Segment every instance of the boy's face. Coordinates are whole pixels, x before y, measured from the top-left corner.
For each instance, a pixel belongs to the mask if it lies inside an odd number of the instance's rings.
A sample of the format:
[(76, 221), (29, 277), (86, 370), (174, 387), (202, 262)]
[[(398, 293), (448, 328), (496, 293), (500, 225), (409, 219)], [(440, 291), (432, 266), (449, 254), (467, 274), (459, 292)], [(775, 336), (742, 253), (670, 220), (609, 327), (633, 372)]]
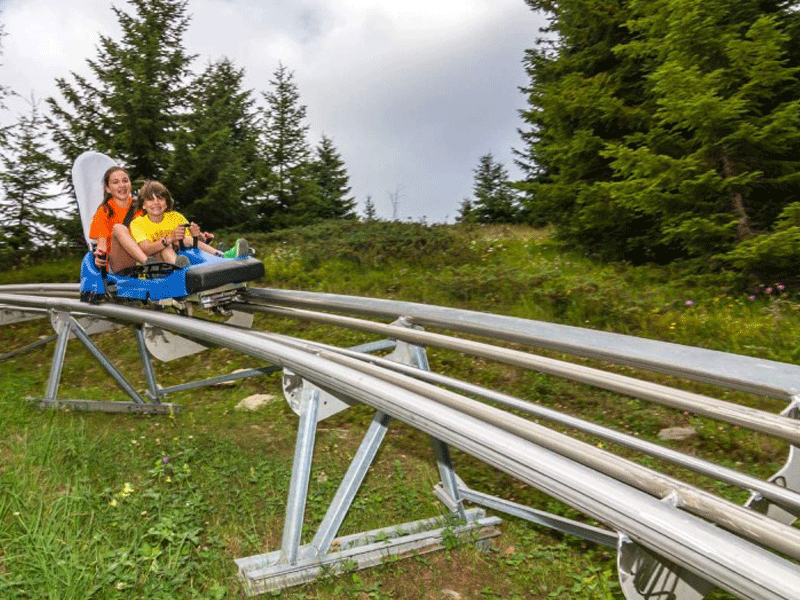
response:
[(159, 222), (161, 218), (166, 211), (167, 207), (167, 202), (165, 198), (157, 195), (155, 195), (144, 198), (143, 207), (146, 212), (151, 219)]

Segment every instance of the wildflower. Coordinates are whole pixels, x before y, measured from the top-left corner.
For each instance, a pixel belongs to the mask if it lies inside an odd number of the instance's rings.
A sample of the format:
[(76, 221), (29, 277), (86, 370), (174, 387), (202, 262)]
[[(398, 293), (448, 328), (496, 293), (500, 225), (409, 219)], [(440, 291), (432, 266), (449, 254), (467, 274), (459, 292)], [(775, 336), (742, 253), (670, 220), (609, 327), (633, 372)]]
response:
[(161, 460), (162, 465), (166, 465), (169, 463), (170, 459), (168, 456), (163, 456)]
[(686, 300), (684, 304), (688, 307), (692, 306), (695, 303), (691, 300)]
[(120, 493), (120, 497), (124, 498), (130, 495), (134, 490), (133, 486), (130, 483), (126, 482), (123, 487), (123, 489)]
[(773, 292), (773, 288), (770, 286), (771, 287), (766, 287), (764, 291), (765, 291), (766, 294), (771, 294)]
[(785, 286), (782, 284), (777, 284), (777, 286), (776, 286), (778, 291), (781, 292), (785, 290)]
[(113, 498), (109, 501), (109, 505), (112, 507), (116, 507), (118, 504), (117, 500)]
[(513, 546), (509, 546), (506, 550), (505, 554), (508, 556), (512, 555), (515, 551), (515, 547)]
[(756, 297), (755, 295), (750, 295), (749, 298), (750, 301), (755, 301)]

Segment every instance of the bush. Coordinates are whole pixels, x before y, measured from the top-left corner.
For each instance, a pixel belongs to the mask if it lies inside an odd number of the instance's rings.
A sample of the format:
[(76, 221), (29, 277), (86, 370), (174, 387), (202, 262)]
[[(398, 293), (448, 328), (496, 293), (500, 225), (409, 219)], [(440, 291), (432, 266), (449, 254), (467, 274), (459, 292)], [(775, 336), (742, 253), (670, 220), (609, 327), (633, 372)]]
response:
[(756, 236), (740, 242), (737, 247), (720, 258), (735, 268), (758, 279), (762, 283), (778, 280), (791, 283), (799, 282), (798, 267), (800, 263), (800, 203), (793, 203), (784, 208), (776, 224), (774, 232)]

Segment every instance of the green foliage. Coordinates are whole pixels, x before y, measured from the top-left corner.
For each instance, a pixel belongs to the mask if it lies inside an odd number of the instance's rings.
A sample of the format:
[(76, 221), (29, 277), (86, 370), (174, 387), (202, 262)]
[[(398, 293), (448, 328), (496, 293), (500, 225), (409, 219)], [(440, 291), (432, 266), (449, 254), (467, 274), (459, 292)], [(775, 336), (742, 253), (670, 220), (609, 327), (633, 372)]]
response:
[(654, 2), (634, 0), (553, 2), (529, 0), (531, 7), (549, 12), (551, 37), (526, 54), (525, 64), (532, 82), (528, 88), (530, 110), (522, 115), (531, 128), (522, 135), (527, 147), (520, 153), (528, 169), (526, 213), (528, 219), (549, 218), (562, 239), (606, 258), (666, 262), (678, 257), (708, 257), (729, 251), (753, 235), (771, 231), (783, 207), (794, 200), (800, 188), (800, 111), (797, 43), (799, 14), (785, 2), (668, 0)]
[(64, 77), (55, 81), (63, 100), (49, 98), (53, 138), (63, 157), (59, 173), (67, 183), (72, 163), (79, 154), (88, 149), (100, 151), (122, 161), (131, 171), (132, 178), (162, 178), (170, 163), (175, 134), (186, 126), (187, 78), (193, 56), (187, 54), (183, 46), (183, 37), (191, 18), (187, 14), (187, 0), (131, 0), (132, 14), (112, 6), (121, 28), (119, 41), (107, 35), (100, 35), (98, 58), (87, 61), (95, 82), (73, 73), (71, 83)]
[(800, 203), (795, 202), (785, 207), (778, 219), (773, 232), (752, 237), (741, 242), (735, 249), (719, 258), (742, 272), (753, 276), (760, 282), (780, 281), (793, 283), (800, 281), (798, 270), (800, 263)]
[(315, 156), (310, 165), (310, 173), (316, 183), (319, 194), (319, 206), (312, 214), (315, 220), (322, 219), (336, 219), (340, 218), (351, 219), (356, 217), (354, 210), (356, 204), (354, 197), (347, 197), (351, 189), (348, 185), (349, 179), (344, 163), (333, 142), (328, 136), (323, 135), (321, 140), (315, 151)]
[(463, 201), (456, 221), (464, 223), (478, 223), (485, 224), (512, 223), (517, 220), (519, 209), (516, 194), (510, 183), (506, 169), (502, 164), (494, 161), (493, 155), (489, 153), (481, 157), (479, 165), (474, 171), (473, 199)]
[(274, 232), (266, 236), (252, 236), (257, 244), (275, 248), (278, 255), (295, 255), (304, 268), (315, 268), (328, 261), (338, 261), (375, 268), (384, 268), (398, 263), (425, 266), (436, 266), (446, 256), (448, 262), (464, 259), (471, 254), (465, 238), (452, 228), (441, 226), (429, 227), (421, 224), (392, 221), (368, 221), (332, 220), (305, 227), (291, 228)]
[(55, 183), (50, 166), (49, 149), (42, 140), (44, 122), (36, 101), (31, 99), (30, 114), (20, 116), (18, 122), (8, 130), (5, 144), (0, 147), (0, 186), (3, 190), (0, 200), (0, 260), (6, 263), (17, 264), (22, 258), (36, 247), (44, 245), (49, 240), (53, 246), (64, 239), (56, 234), (60, 222), (58, 210), (48, 207), (48, 203), (56, 195), (50, 190)]
[(301, 213), (300, 207), (315, 204), (317, 191), (315, 183), (305, 176), (310, 154), (307, 138), (308, 126), (305, 122), (306, 106), (300, 103), (300, 97), (293, 73), (280, 63), (270, 80), (271, 90), (263, 94), (267, 105), (260, 111), (263, 123), (262, 140), (264, 160), (271, 173), (270, 185), (258, 206), (261, 227), (268, 230), (291, 224), (290, 212)]
[(263, 169), (258, 151), (258, 129), (255, 121), (254, 100), (250, 91), (242, 89), (244, 70), (238, 69), (226, 58), (209, 65), (190, 85), (189, 112), (193, 115), (192, 126), (177, 132), (174, 152), (164, 182), (178, 201), (178, 209), (189, 218), (201, 224), (204, 229), (211, 231), (250, 222), (254, 212), (253, 206), (260, 193), (259, 179)]

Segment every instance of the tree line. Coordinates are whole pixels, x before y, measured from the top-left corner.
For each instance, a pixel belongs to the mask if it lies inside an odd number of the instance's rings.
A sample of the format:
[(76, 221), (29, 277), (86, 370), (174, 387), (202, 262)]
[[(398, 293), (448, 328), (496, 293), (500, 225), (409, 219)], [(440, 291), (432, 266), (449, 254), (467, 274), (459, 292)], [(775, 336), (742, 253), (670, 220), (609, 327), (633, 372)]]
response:
[[(324, 134), (316, 146), (309, 144), (305, 109), (292, 71), (280, 63), (274, 72), (268, 90), (259, 95), (244, 87), (245, 71), (226, 58), (209, 62), (199, 74), (191, 72), (195, 56), (185, 51), (183, 37), (190, 21), (187, 0), (130, 0), (131, 12), (112, 7), (124, 35), (117, 38), (101, 34), (96, 57), (86, 60), (91, 78), (74, 72), (55, 81), (60, 97), (47, 97), (44, 108), (32, 97), (29, 112), (0, 133), (0, 254), (11, 255), (44, 241), (83, 243), (76, 205), (66, 212), (47, 208), (55, 195), (74, 197), (70, 173), (73, 160), (85, 150), (96, 150), (112, 157), (129, 170), (132, 180), (157, 179), (165, 183), (179, 203), (180, 211), (209, 230), (235, 228), (264, 231), (323, 220), (357, 218), (346, 167), (332, 139)], [(5, 87), (0, 87), (0, 110), (12, 92)]]
[[(800, 1), (791, 0), (524, 0), (531, 9), (545, 15), (548, 21), (522, 59), (529, 80), (521, 90), (526, 104), (520, 112), (520, 147), (513, 150), (523, 179), (511, 182), (505, 167), (490, 153), (482, 156), (474, 172), (473, 196), (461, 202), (458, 222), (550, 224), (561, 240), (600, 259), (666, 263), (680, 258), (706, 268), (733, 268), (765, 278), (791, 276), (800, 256)], [(36, 107), (4, 136), (0, 181), (5, 191), (1, 223), (6, 244), (16, 245), (35, 233), (18, 224), (30, 215), (74, 238), (63, 218), (37, 211), (54, 183), (68, 189), (70, 163), (83, 149), (97, 149), (129, 165), (134, 178), (159, 178), (187, 205), (180, 208), (209, 228), (240, 226), (267, 230), (326, 218), (355, 218), (345, 166), (331, 139), (324, 136), (316, 147), (309, 146), (305, 113), (292, 72), (279, 64), (267, 91), (258, 96), (243, 87), (244, 71), (225, 58), (208, 64), (200, 75), (191, 74), (192, 57), (183, 46), (188, 0), (130, 0), (131, 14), (112, 7), (125, 34), (119, 40), (101, 35), (97, 58), (87, 60), (93, 79), (74, 74), (56, 81), (61, 98), (46, 98), (46, 113)], [(367, 198), (367, 219), (375, 218), (373, 203)], [(0, 102), (10, 92), (0, 87)]]

